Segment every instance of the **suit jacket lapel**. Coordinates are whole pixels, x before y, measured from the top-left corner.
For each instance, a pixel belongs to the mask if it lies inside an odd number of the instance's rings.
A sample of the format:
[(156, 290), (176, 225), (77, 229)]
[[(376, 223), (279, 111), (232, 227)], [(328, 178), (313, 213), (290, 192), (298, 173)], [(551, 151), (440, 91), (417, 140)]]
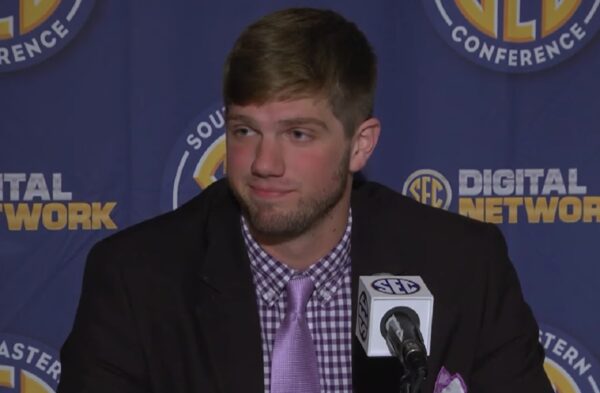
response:
[(264, 391), (262, 352), (260, 325), (250, 265), (243, 241), (240, 228), (240, 214), (232, 195), (213, 205), (207, 215), (204, 235), (205, 249), (204, 261), (199, 271), (198, 302), (196, 313), (199, 326), (209, 356), (208, 364), (212, 366), (219, 391), (235, 393), (245, 391), (257, 392)]

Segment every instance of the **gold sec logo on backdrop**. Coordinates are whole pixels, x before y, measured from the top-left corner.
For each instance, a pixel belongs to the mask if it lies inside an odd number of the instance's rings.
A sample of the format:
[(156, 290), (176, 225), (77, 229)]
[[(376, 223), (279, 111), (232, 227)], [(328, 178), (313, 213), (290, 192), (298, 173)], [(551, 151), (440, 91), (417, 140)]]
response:
[(2, 0), (0, 4), (0, 72), (18, 70), (43, 61), (61, 50), (77, 33), (84, 24), (88, 17), (94, 4), (94, 0)]
[(556, 393), (598, 393), (600, 390), (598, 385), (600, 366), (595, 358), (589, 353), (585, 347), (575, 340), (564, 333), (553, 327), (545, 325), (540, 325), (539, 342), (544, 348), (546, 356), (544, 365), (544, 369)]
[(4, 392), (25, 393), (55, 393), (60, 377), (61, 367), (57, 351), (42, 344), (28, 338), (10, 335), (0, 334), (0, 391)]
[(600, 27), (599, 0), (424, 0), (424, 5), (433, 24), (444, 40), (458, 52), (470, 60), (491, 69), (504, 72), (527, 72), (548, 68), (568, 58), (578, 51), (590, 40)]
[(432, 169), (421, 169), (412, 173), (405, 181), (402, 191), (403, 195), (411, 197), (421, 203), (448, 210), (452, 199), (452, 190), (448, 181), (440, 172)]
[(546, 358), (544, 364), (544, 369), (548, 378), (551, 382), (553, 388), (555, 392), (564, 393), (581, 393), (581, 390), (579, 389), (577, 384), (567, 371), (560, 365), (550, 358)]
[(578, 168), (538, 168), (459, 168), (457, 177), (452, 180), (457, 192), (453, 193), (449, 181), (439, 172), (432, 169), (422, 169), (414, 171), (406, 180), (403, 187), (403, 194), (425, 204), (440, 208), (447, 209), (454, 198), (458, 214), (481, 221), (497, 224), (508, 223), (550, 224), (559, 222), (566, 223), (600, 223), (600, 196), (591, 194), (581, 179)]
[(225, 109), (219, 105), (214, 105), (195, 119), (180, 137), (172, 150), (163, 174), (161, 198), (161, 207), (163, 211), (173, 210), (196, 195), (225, 174)]

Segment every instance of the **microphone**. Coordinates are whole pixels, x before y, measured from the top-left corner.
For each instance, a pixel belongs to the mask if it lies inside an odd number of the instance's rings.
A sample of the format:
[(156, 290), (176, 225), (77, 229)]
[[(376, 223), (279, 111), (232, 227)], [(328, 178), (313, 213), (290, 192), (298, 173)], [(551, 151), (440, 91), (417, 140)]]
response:
[(386, 312), (381, 321), (380, 330), (382, 335), (385, 339), (389, 349), (392, 354), (400, 359), (406, 370), (410, 372), (422, 375), (423, 379), (427, 374), (427, 362), (426, 358), (427, 354), (419, 328), (420, 324), (420, 320), (415, 311), (410, 308), (401, 306), (395, 307)]
[(418, 386), (427, 374), (427, 364), (426, 359), (430, 346), (434, 298), (420, 276), (396, 276), (386, 275), (360, 276), (359, 281), (356, 335), (368, 357), (384, 357), (394, 356), (400, 359), (405, 375), (402, 379)]

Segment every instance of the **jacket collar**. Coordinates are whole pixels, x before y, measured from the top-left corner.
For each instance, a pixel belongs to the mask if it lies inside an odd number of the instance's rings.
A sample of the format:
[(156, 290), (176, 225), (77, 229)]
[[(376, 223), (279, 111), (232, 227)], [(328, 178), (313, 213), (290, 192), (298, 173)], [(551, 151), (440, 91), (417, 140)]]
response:
[(199, 329), (202, 334), (208, 358), (208, 364), (212, 366), (212, 372), (216, 377), (216, 384), (221, 392), (239, 392), (244, 391), (257, 392), (264, 391), (261, 332), (249, 260), (244, 247), (240, 224), (240, 210), (233, 196), (223, 181), (202, 193), (211, 193), (209, 206), (203, 217), (203, 230), (199, 242), (204, 245), (201, 265), (197, 272), (199, 277), (196, 312)]

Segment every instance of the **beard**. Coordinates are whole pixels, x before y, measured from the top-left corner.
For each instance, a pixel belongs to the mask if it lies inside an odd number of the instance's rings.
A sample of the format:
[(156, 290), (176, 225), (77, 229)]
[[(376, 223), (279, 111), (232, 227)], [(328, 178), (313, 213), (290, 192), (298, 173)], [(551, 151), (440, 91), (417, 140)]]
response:
[(337, 206), (344, 196), (348, 183), (348, 168), (350, 157), (350, 149), (347, 149), (330, 181), (324, 185), (318, 194), (301, 197), (293, 208), (284, 209), (273, 203), (254, 200), (236, 189), (230, 180), (230, 186), (240, 204), (244, 216), (255, 234), (264, 239), (279, 240), (293, 238), (305, 233), (323, 219)]

